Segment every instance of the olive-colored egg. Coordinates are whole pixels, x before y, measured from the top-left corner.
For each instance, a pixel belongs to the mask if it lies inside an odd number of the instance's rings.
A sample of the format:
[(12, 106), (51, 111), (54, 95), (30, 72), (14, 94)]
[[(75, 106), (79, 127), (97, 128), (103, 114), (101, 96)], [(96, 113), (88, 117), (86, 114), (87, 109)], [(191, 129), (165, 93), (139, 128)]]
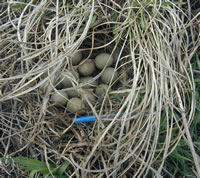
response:
[(70, 98), (74, 97), (78, 97), (80, 95), (78, 91), (76, 90), (78, 89), (71, 89), (67, 91), (66, 91), (68, 95)]
[(93, 104), (97, 103), (96, 102), (96, 98), (93, 93), (94, 92), (87, 91), (83, 91), (81, 95), (84, 102), (87, 104), (88, 103), (87, 99), (88, 100)]
[(86, 77), (84, 77), (80, 78), (80, 83), (85, 83), (85, 86), (84, 84), (83, 88), (87, 88), (94, 87), (98, 85), (98, 81), (96, 80), (92, 81), (90, 81), (94, 78), (90, 76)]
[(71, 61), (73, 66), (76, 65), (78, 65), (82, 58), (82, 53), (79, 51), (75, 52), (71, 57), (70, 55), (70, 59)]
[(103, 71), (103, 72), (101, 76), (101, 80), (106, 84), (108, 84), (111, 80), (112, 78), (112, 82), (116, 80), (118, 77), (118, 73), (114, 68), (110, 67), (109, 67), (107, 68)]
[(92, 74), (95, 70), (95, 65), (93, 61), (94, 60), (89, 59), (85, 59), (87, 60), (82, 61), (79, 66), (78, 69), (80, 74), (85, 75), (83, 76), (88, 76)]
[(61, 80), (60, 78), (62, 85), (63, 83), (64, 87), (68, 88), (73, 86), (72, 83), (74, 81), (78, 81), (79, 77), (79, 76), (78, 72), (67, 70), (61, 73)]
[(101, 84), (97, 86), (95, 90), (96, 95), (100, 97), (101, 96), (105, 95), (105, 94), (108, 89), (108, 85), (104, 84)]
[(95, 64), (98, 69), (103, 69), (105, 66), (108, 67), (112, 65), (114, 60), (111, 54), (105, 53), (100, 53), (102, 54), (97, 55), (95, 59)]
[(84, 102), (79, 98), (75, 97), (76, 98), (72, 98), (68, 101), (67, 106), (67, 108), (70, 112), (75, 113), (81, 114), (85, 112), (84, 111), (86, 107)]
[(60, 104), (65, 105), (67, 102), (68, 96), (66, 92), (64, 91), (58, 91), (54, 93), (53, 93), (51, 97), (51, 101), (56, 104)]

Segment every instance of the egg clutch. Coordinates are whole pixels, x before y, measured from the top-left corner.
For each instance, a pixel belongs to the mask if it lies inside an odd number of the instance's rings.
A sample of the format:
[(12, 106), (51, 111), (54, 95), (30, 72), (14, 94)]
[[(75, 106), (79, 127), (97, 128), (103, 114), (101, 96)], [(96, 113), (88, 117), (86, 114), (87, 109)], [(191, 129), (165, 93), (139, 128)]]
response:
[[(82, 52), (78, 51), (68, 58), (70, 64), (68, 68), (64, 70), (57, 76), (55, 78), (53, 85), (55, 86), (51, 93), (50, 100), (52, 104), (59, 105), (66, 105), (69, 112), (74, 113), (81, 114), (85, 113), (86, 109), (87, 109), (89, 104), (95, 105), (97, 101), (102, 101), (105, 95), (111, 88), (110, 85), (117, 81), (119, 75), (116, 69), (112, 67), (114, 60), (111, 54), (105, 53), (101, 53), (94, 58), (96, 59), (82, 59)], [(44, 93), (49, 85), (48, 81), (39, 87)]]

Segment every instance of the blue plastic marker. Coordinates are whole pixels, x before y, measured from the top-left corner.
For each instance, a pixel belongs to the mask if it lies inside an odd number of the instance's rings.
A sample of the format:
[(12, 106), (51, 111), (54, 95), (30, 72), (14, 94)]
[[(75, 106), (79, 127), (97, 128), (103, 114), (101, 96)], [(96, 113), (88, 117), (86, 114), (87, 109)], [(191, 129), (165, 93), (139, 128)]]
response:
[[(88, 115), (90, 116), (85, 116), (76, 118), (74, 121), (76, 123), (92, 122), (93, 122), (97, 120), (97, 118), (93, 115)], [(102, 120), (104, 118), (114, 118), (116, 114), (110, 114), (108, 115), (103, 115), (101, 116)]]
[[(79, 117), (74, 120), (75, 123), (79, 123), (92, 122), (96, 121), (98, 119), (93, 115), (88, 115), (90, 116), (85, 116)], [(117, 115), (115, 114), (110, 114), (106, 115), (103, 115), (102, 114), (101, 119), (108, 118), (113, 118)], [(131, 112), (131, 115), (135, 115), (136, 113), (137, 112), (133, 112), (132, 114)]]
[[(92, 122), (96, 121), (98, 119), (93, 115), (88, 115), (90, 116), (85, 116), (79, 117), (74, 120), (75, 123), (79, 123)], [(113, 118), (117, 115), (115, 114), (110, 114), (106, 115), (102, 115), (101, 118), (101, 119), (108, 118)], [(132, 112), (131, 115), (132, 116), (137, 114), (137, 112)], [(149, 113), (150, 112), (144, 112), (145, 115)], [(120, 116), (124, 115), (122, 114), (118, 115)]]
[(85, 116), (76, 118), (74, 121), (76, 123), (90, 122), (94, 122), (96, 119), (97, 118), (93, 115), (89, 115), (91, 116)]

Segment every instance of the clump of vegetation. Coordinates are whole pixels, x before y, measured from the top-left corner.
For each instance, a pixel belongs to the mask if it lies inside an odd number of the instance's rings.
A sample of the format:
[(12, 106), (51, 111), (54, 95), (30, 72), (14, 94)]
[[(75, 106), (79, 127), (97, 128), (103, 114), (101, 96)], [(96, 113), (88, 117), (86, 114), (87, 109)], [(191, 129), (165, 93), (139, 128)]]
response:
[[(7, 2), (2, 5), (0, 17), (1, 48), (0, 71), (0, 114), (1, 138), (0, 142), (1, 156), (15, 162), (14, 156), (19, 163), (18, 155), (46, 162), (44, 168), (47, 173), (53, 175), (52, 171), (57, 170), (66, 162), (70, 164), (61, 171), (60, 175), (67, 175), (79, 177), (106, 176), (121, 177), (130, 175), (137, 177), (171, 175), (166, 164), (170, 155), (181, 143), (182, 138), (186, 139), (196, 171), (196, 175), (200, 175), (198, 159), (189, 129), (194, 119), (196, 106), (196, 91), (191, 59), (199, 47), (199, 37), (198, 14), (193, 15), (190, 8), (190, 4), (177, 1), (151, 1), (147, 0), (107, 1), (56, 1)], [(73, 122), (78, 116), (94, 115), (97, 119), (95, 123), (77, 124)], [(24, 174), (22, 167), (13, 169), (4, 163), (6, 175), (20, 175)], [(97, 63), (97, 56), (102, 53), (111, 55), (101, 64)], [(85, 70), (86, 62), (91, 67)], [(76, 98), (77, 107), (72, 101)], [(27, 171), (32, 169), (23, 166)], [(101, 119), (107, 114), (107, 118)]]

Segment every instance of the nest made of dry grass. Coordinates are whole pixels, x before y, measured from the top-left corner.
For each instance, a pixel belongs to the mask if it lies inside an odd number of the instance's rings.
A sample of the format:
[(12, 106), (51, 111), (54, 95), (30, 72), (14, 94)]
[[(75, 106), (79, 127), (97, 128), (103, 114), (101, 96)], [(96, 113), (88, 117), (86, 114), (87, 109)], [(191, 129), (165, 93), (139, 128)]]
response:
[[(21, 0), (22, 7), (17, 7), (17, 2), (7, 2), (1, 9), (1, 26), (0, 30), (1, 36), (0, 83), (1, 93), (0, 97), (1, 157), (25, 156), (54, 163), (58, 166), (67, 160), (70, 164), (67, 175), (79, 177), (101, 177), (106, 176), (121, 177), (153, 175), (160, 176), (166, 173), (163, 168), (166, 157), (173, 151), (184, 133), (188, 134), (188, 128), (193, 119), (195, 104), (195, 90), (190, 61), (192, 56), (197, 48), (199, 37), (196, 28), (198, 14), (193, 18), (190, 11), (185, 12), (174, 3), (169, 1), (164, 2), (128, 1), (124, 3), (120, 1), (68, 1), (31, 1), (27, 3)], [(77, 49), (81, 49), (85, 55), (93, 57), (101, 51), (112, 53), (116, 57), (115, 69), (120, 71), (120, 82), (113, 86), (113, 91), (106, 94), (103, 101), (96, 104), (95, 106), (91, 104), (85, 115), (92, 114), (97, 117), (97, 121), (93, 123), (81, 124), (73, 124), (73, 119), (78, 116), (68, 112), (65, 107), (55, 107), (49, 100), (51, 92), (41, 93), (39, 87), (46, 82), (53, 86), (54, 77), (57, 72), (64, 69), (68, 64), (68, 59)], [(109, 114), (116, 113), (115, 118), (101, 120), (101, 114)], [(20, 170), (13, 169), (12, 171), (8, 169), (8, 174), (20, 174)], [(45, 73), (49, 74), (41, 80), (41, 76)], [(192, 143), (188, 142), (193, 149)]]

